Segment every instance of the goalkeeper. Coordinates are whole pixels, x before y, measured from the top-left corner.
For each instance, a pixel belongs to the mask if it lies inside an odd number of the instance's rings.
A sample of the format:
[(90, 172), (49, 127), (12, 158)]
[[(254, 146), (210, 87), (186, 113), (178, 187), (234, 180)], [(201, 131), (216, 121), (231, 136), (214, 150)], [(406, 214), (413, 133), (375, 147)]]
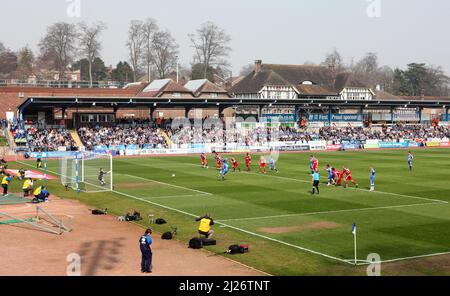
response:
[(104, 168), (100, 168), (99, 172), (98, 173), (98, 179), (101, 185), (104, 186), (106, 184), (105, 181), (105, 175), (110, 173), (110, 171), (106, 172), (102, 169)]

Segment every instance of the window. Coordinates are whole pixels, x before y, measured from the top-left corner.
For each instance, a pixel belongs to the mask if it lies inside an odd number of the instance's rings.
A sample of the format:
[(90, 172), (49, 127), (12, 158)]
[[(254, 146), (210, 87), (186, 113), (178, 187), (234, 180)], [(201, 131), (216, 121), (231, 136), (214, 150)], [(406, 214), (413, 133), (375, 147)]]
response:
[(181, 93), (177, 92), (174, 92), (172, 95), (172, 97), (177, 97), (175, 98), (181, 97)]
[(115, 122), (115, 115), (113, 114), (100, 113), (98, 114), (88, 114), (84, 113), (86, 114), (80, 114), (80, 121), (83, 123), (104, 123)]
[(218, 98), (218, 94), (216, 93), (210, 93), (210, 97), (213, 98)]

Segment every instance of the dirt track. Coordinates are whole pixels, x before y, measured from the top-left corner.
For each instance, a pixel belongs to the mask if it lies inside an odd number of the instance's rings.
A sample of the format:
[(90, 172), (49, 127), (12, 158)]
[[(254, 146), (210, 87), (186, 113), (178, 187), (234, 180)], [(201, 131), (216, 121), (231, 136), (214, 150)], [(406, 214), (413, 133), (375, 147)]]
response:
[[(36, 230), (22, 224), (0, 225), (0, 249), (2, 253), (0, 259), (0, 275), (66, 275), (67, 261), (67, 255), (71, 253), (78, 253), (81, 257), (81, 275), (140, 275), (140, 255), (138, 240), (143, 231), (142, 227), (126, 222), (120, 222), (111, 216), (92, 216), (86, 206), (77, 201), (53, 199), (49, 202), (40, 205), (45, 209), (56, 215), (68, 215), (73, 217), (72, 224), (74, 231), (59, 236)], [(176, 241), (162, 241), (159, 234), (154, 234), (153, 251), (154, 255), (152, 275), (190, 275), (197, 276), (206, 275), (210, 276), (219, 275), (240, 275), (245, 276), (262, 275), (262, 273), (225, 258), (213, 255), (203, 250), (196, 250), (188, 249), (186, 245)], [(23, 218), (28, 218), (33, 216), (35, 212), (35, 205), (26, 204), (11, 206), (1, 206), (0, 211)]]

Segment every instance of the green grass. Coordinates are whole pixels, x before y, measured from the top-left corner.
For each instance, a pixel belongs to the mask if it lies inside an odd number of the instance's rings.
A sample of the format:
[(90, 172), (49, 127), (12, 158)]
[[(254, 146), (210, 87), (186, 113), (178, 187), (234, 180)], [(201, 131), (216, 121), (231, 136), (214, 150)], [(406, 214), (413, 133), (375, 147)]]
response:
[(2, 136), (0, 136), (0, 147), (7, 146), (8, 146), (8, 142), (6, 138)]
[[(415, 150), (414, 172), (409, 173), (406, 162), (407, 152), (394, 150), (388, 151), (371, 151), (315, 153), (319, 160), (323, 183), (326, 178), (325, 166), (327, 162), (340, 169), (345, 164), (351, 168), (360, 185), (360, 189), (349, 189), (321, 186), (321, 195), (313, 197), (310, 193), (309, 153), (281, 154), (278, 164), (280, 173), (257, 174), (256, 157), (253, 172), (229, 173), (224, 182), (218, 181), (216, 169), (202, 169), (199, 165), (199, 157), (123, 158), (114, 159), (114, 192), (76, 194), (72, 191), (67, 191), (55, 181), (48, 182), (51, 192), (61, 197), (78, 199), (92, 206), (109, 208), (112, 214), (122, 215), (128, 211), (139, 210), (146, 217), (149, 212), (168, 220), (168, 225), (155, 227), (158, 232), (170, 231), (170, 226), (178, 226), (177, 239), (186, 242), (196, 234), (197, 223), (192, 218), (209, 212), (218, 223), (215, 228), (218, 245), (207, 249), (220, 254), (231, 244), (245, 242), (250, 244), (250, 253), (231, 257), (236, 260), (274, 275), (365, 275), (366, 266), (355, 267), (341, 260), (353, 260), (353, 237), (351, 233), (352, 222), (358, 224), (358, 260), (366, 260), (368, 254), (378, 253), (382, 260), (391, 260), (450, 251), (450, 208), (448, 203), (450, 199), (450, 166), (449, 149)], [(423, 264), (413, 269), (406, 269), (401, 264), (388, 264), (382, 274), (450, 274), (445, 268), (430, 264)], [(369, 192), (369, 166), (376, 168), (376, 192)], [(58, 171), (56, 162), (49, 161), (48, 167), (50, 171)], [(241, 167), (244, 162), (244, 155), (237, 155)], [(18, 190), (21, 184), (13, 184)], [(210, 166), (215, 163), (209, 158)], [(319, 253), (314, 254), (304, 249)]]

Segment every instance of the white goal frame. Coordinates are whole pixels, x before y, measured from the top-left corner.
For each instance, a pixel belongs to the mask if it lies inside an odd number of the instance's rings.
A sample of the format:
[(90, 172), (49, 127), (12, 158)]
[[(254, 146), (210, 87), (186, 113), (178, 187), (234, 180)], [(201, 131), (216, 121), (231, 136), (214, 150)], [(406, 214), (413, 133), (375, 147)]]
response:
[[(96, 192), (113, 191), (113, 164), (112, 155), (101, 153), (80, 151), (69, 157), (64, 157), (59, 159), (59, 166), (61, 182), (65, 187), (70, 187), (76, 191), (89, 192), (93, 193)], [(105, 185), (100, 184), (98, 178), (98, 173), (100, 168), (105, 169)], [(89, 161), (95, 161), (103, 158), (104, 159), (103, 163), (92, 166), (89, 166)], [(85, 189), (88, 187), (93, 187), (93, 190)], [(85, 187), (81, 186), (84, 183)]]

